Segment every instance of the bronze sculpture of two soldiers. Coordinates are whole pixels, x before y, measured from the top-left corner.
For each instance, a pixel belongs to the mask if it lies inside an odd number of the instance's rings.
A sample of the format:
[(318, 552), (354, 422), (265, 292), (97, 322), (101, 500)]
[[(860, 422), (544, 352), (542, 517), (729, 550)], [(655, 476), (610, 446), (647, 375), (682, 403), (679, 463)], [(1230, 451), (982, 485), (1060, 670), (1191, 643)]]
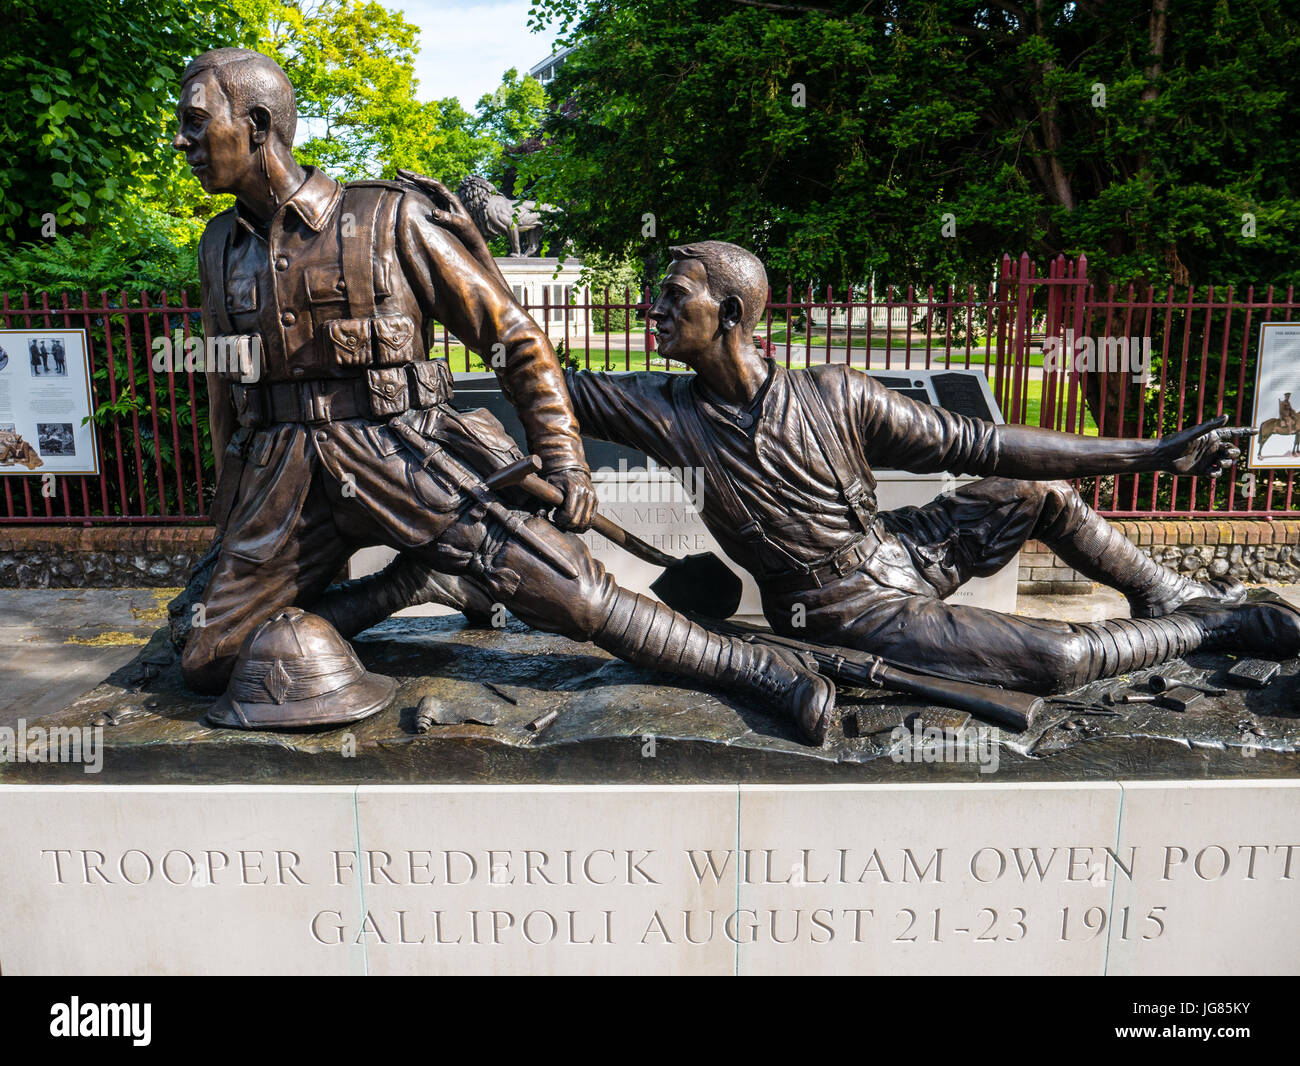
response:
[[(640, 448), (666, 466), (704, 470), (703, 519), (732, 558), (756, 577), (772, 629), (963, 679), (1041, 692), (1059, 691), (1206, 648), (1233, 648), (1282, 657), (1300, 651), (1300, 614), (1281, 603), (1244, 603), (1241, 586), (1199, 584), (1156, 565), (1086, 505), (1065, 479), (1088, 475), (1162, 469), (1213, 476), (1233, 466), (1243, 433), (1215, 422), (1157, 441), (1094, 439), (970, 419), (890, 393), (866, 374), (839, 365), (788, 371), (756, 350), (751, 339), (768, 291), (761, 262), (737, 246), (708, 241), (679, 248), (651, 312), (664, 356), (686, 363), (695, 374), (562, 374), (545, 333), (515, 304), (468, 212), (436, 181), (337, 183), (293, 159), (294, 93), (280, 68), (259, 53), (224, 48), (195, 59), (183, 77), (176, 142), (206, 191), (235, 193), (237, 205), (210, 222), (200, 249), (206, 332), (258, 340), (263, 365), (256, 385), (209, 374), (214, 443), (223, 452), (214, 514), (223, 539), (182, 664), (189, 685), (208, 692), (226, 688), (243, 645), (268, 624), (292, 625), (285, 609), (305, 608), (348, 637), (411, 603), (433, 598), (475, 611), (499, 602), (533, 626), (595, 643), (618, 656), (764, 701), (791, 715), (807, 740), (821, 742), (831, 722), (835, 689), (804, 656), (713, 632), (662, 604), (617, 587), (574, 534), (590, 523), (595, 504), (578, 430)], [(997, 571), (1030, 536), (1042, 540), (1071, 566), (1126, 593), (1133, 617), (1083, 624), (1026, 619), (943, 602), (964, 580)], [(491, 363), (520, 416), (530, 448), (565, 499), (551, 523), (520, 497), (487, 482), (521, 453), (489, 413), (456, 411), (446, 362), (428, 357), (425, 336), (434, 318)], [(344, 658), (318, 641), (302, 661), (278, 652), (238, 682), (254, 694), (215, 714), (218, 724), (249, 727), (334, 724), (359, 711), (320, 712), (319, 690)], [(878, 512), (871, 465), (880, 463), (915, 472), (945, 470), (984, 478), (924, 507)], [(354, 549), (376, 543), (400, 551), (386, 572), (347, 586), (329, 584)], [(312, 698), (315, 717), (304, 719), (294, 698)]]
[[(558, 362), (546, 334), (520, 308), (494, 271), (486, 271), (450, 232), (430, 222), (435, 207), (421, 191), (394, 182), (339, 183), (293, 159), (296, 101), (284, 72), (269, 57), (241, 49), (219, 49), (196, 58), (183, 74), (175, 144), (207, 192), (234, 192), (237, 205), (209, 222), (200, 245), (204, 327), (208, 335), (256, 340), (262, 364), (256, 384), (241, 384), (238, 373), (208, 375), (214, 442), (222, 457), (213, 515), (223, 539), (181, 662), (184, 678), (196, 691), (221, 692), (230, 681), (241, 647), (264, 625), (295, 626), (286, 608), (306, 608), (348, 637), (421, 596), (485, 595), (536, 627), (593, 643), (625, 659), (735, 691), (792, 714), (806, 732), (824, 735), (834, 704), (834, 687), (796, 656), (713, 633), (657, 602), (618, 587), (576, 536), (594, 513), (595, 496)], [(521, 457), (514, 443), (488, 411), (456, 411), (449, 367), (427, 352), (426, 339), (436, 318), (474, 351), (486, 353), (517, 410), (544, 475), (565, 497), (553, 523), (484, 483), (491, 472)], [(241, 727), (324, 725), (318, 702), (347, 656), (308, 654), (267, 662), (262, 695), (244, 693), (235, 714), (209, 713), (217, 724)], [(384, 544), (400, 551), (395, 563), (371, 580), (343, 587), (329, 585), (354, 550)], [(297, 714), (302, 699), (310, 706), (308, 722)], [(357, 713), (341, 705), (334, 723)]]

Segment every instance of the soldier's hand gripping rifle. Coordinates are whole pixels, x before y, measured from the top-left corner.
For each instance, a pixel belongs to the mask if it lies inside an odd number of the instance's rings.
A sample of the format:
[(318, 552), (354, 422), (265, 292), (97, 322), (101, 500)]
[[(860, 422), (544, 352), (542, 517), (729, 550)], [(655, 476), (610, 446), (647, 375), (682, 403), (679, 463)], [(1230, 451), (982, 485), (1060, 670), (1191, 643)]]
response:
[(764, 643), (788, 649), (813, 659), (822, 673), (839, 683), (864, 688), (885, 688), (968, 712), (979, 719), (1020, 732), (1027, 730), (1044, 704), (1042, 697), (982, 684), (951, 679), (920, 672), (889, 663), (875, 655), (852, 649), (803, 641), (733, 623), (711, 625), (746, 641)]

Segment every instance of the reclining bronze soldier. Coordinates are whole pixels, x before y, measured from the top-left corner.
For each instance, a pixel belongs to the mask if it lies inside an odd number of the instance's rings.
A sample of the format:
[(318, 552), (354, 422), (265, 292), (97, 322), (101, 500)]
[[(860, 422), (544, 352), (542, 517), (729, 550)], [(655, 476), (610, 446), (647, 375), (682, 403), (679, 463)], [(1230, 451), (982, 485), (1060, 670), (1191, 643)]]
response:
[[(227, 684), (242, 644), (259, 625), (293, 604), (321, 617), (349, 637), (409, 603), (433, 597), (473, 607), (498, 602), (535, 627), (593, 643), (625, 659), (735, 691), (784, 710), (810, 735), (824, 735), (834, 705), (834, 687), (796, 656), (713, 633), (657, 602), (619, 588), (576, 536), (484, 486), (483, 478), (521, 455), (489, 412), (454, 410), (450, 372), (445, 360), (428, 358), (427, 336), (435, 318), (490, 362), (516, 407), (544, 476), (565, 494), (555, 520), (576, 531), (588, 525), (596, 504), (577, 427), (548, 336), (517, 305), (495, 271), (480, 266), (454, 235), (429, 222), (435, 208), (423, 191), (395, 182), (338, 183), (292, 156), (297, 106), (285, 73), (265, 55), (240, 49), (219, 49), (196, 58), (183, 73), (175, 143), (208, 193), (234, 193), (237, 205), (209, 222), (199, 246), (205, 334), (258, 340), (261, 380), (245, 385), (235, 373), (208, 373), (214, 451), (221, 459), (213, 514), (223, 539), (182, 659), (183, 677), (195, 690), (217, 693)], [(387, 544), (401, 553), (384, 573), (339, 587), (329, 583), (356, 548)], [(218, 718), (231, 727), (269, 724)], [(323, 664), (300, 664), (306, 679)]]
[[(583, 433), (641, 450), (666, 468), (703, 470), (702, 519), (731, 558), (755, 576), (768, 622), (778, 634), (863, 650), (900, 665), (960, 679), (1047, 694), (1136, 670), (1202, 649), (1242, 651), (1278, 659), (1300, 653), (1300, 612), (1281, 601), (1245, 603), (1241, 584), (1201, 584), (1155, 563), (1086, 504), (1065, 478), (1154, 470), (1215, 477), (1233, 467), (1249, 429), (1224, 428), (1225, 417), (1159, 440), (1095, 438), (972, 419), (892, 393), (866, 373), (838, 364), (791, 370), (765, 357), (751, 342), (768, 295), (766, 272), (758, 258), (736, 245), (706, 241), (673, 249), (673, 261), (649, 314), (662, 356), (688, 365), (695, 373), (566, 371), (571, 399)], [(1026, 618), (943, 601), (971, 577), (996, 574), (1030, 538), (1042, 540), (1070, 567), (1125, 594), (1133, 617), (1081, 624)], [(877, 511), (872, 463), (908, 471), (982, 475), (982, 479), (921, 506)], [(487, 247), (469, 231), (463, 210), (450, 201), (434, 216), (484, 261)]]

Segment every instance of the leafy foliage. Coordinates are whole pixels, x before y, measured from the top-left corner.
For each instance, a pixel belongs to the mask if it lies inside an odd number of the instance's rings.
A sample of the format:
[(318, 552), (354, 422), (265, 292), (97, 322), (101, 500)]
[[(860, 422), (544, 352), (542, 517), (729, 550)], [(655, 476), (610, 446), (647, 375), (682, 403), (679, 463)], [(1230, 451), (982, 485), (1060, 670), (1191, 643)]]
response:
[(645, 263), (661, 260), (668, 243), (705, 236), (734, 240), (764, 256), (775, 282), (863, 283), (869, 279), (986, 282), (1001, 252), (1026, 248), (1039, 256), (1088, 253), (1091, 276), (1179, 283), (1284, 282), (1300, 279), (1300, 185), (1292, 130), (1300, 123), (1300, 16), (1286, 0), (1040, 0), (1032, 4), (970, 0), (891, 0), (790, 4), (729, 0), (534, 0), (535, 23), (556, 22), (574, 48), (548, 90), (560, 105), (549, 115), (545, 138), (523, 162), (536, 196), (564, 207), (566, 233), (581, 249), (636, 249)]
[(453, 98), (435, 102), (419, 102), (414, 67), (418, 29), (398, 12), (366, 0), (324, 0), (320, 3), (269, 3), (265, 0), (245, 0), (250, 18), (264, 13), (264, 28), (256, 46), (280, 62), (295, 87), (301, 119), (310, 134), (296, 149), (301, 161), (318, 165), (342, 180), (391, 175), (400, 167), (457, 179), (469, 172), (486, 148), (474, 130), (472, 118)]
[(595, 252), (584, 259), (578, 285), (573, 286), (570, 295), (573, 304), (585, 299), (586, 289), (590, 289), (592, 328), (598, 331), (620, 332), (629, 327), (629, 313), (624, 308), (596, 306), (605, 303), (607, 293), (609, 305), (624, 303), (626, 299), (634, 303), (639, 299), (642, 287), (639, 266), (629, 258), (614, 258)]
[(198, 295), (197, 245), (203, 222), (192, 219), (178, 219), (134, 197), (128, 201), (134, 206), (113, 224), (103, 226), (93, 233), (75, 232), (45, 241), (35, 241), (16, 249), (0, 263), (0, 291), (38, 290), (65, 291), (167, 290), (174, 293), (183, 288)]
[(224, 4), (200, 0), (145, 4), (134, 0), (67, 0), (54, 15), (27, 0), (17, 0), (0, 11), (0, 33), (10, 45), (0, 56), (0, 138), (9, 150), (0, 157), (0, 229), (9, 239), (0, 251), (0, 290), (197, 289), (196, 242), (208, 217), (230, 205), (230, 197), (208, 197), (171, 148), (176, 88), (186, 61), (207, 48), (233, 44), (257, 47), (281, 61), (294, 84), (308, 136), (296, 154), (344, 180), (393, 174), (399, 166), (434, 175), (454, 186), (468, 173), (487, 173), (500, 182), (507, 147), (536, 127), (545, 109), (543, 92), (536, 80), (508, 71), (496, 93), (484, 95), (473, 115), (453, 99), (419, 102), (413, 64), (418, 30), (397, 12), (363, 0), (325, 0), (319, 3), (242, 0)]
[(239, 38), (238, 23), (227, 6), (213, 0), (66, 0), (54, 5), (36, 0), (8, 0), (0, 10), (0, 142), (0, 231), (10, 242), (50, 236), (50, 222), (60, 234), (119, 214), (126, 197), (142, 185), (139, 176), (174, 169), (169, 133), (176, 83), (186, 61), (198, 52)]
[(501, 84), (492, 94), (484, 94), (477, 103), (474, 126), (485, 146), (485, 152), (478, 162), (479, 172), (486, 176), (509, 195), (512, 191), (515, 178), (514, 159), (522, 146), (540, 130), (547, 113), (546, 93), (541, 83), (528, 74), (521, 76), (514, 67), (504, 73)]

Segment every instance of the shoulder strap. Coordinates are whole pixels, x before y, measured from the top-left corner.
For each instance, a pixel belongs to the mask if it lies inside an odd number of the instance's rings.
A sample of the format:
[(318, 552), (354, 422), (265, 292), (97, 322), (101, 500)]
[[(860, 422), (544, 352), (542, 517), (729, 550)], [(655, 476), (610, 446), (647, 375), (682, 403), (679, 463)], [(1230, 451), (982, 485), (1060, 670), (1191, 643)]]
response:
[(788, 372), (793, 389), (798, 395), (806, 413), (815, 438), (832, 470), (844, 497), (857, 518), (864, 532), (873, 528), (874, 519), (865, 502), (866, 493), (876, 484), (870, 473), (861, 478), (851, 464), (824, 399), (810, 371), (794, 369)]
[[(383, 198), (382, 194), (347, 197), (347, 192), (358, 187), (374, 187), (374, 182), (357, 182), (345, 186), (345, 199), (339, 210), (341, 260), (350, 313), (356, 319), (375, 317), (375, 258), (374, 239), (376, 216)], [(341, 230), (349, 213), (351, 218), (352, 234), (348, 235)]]

